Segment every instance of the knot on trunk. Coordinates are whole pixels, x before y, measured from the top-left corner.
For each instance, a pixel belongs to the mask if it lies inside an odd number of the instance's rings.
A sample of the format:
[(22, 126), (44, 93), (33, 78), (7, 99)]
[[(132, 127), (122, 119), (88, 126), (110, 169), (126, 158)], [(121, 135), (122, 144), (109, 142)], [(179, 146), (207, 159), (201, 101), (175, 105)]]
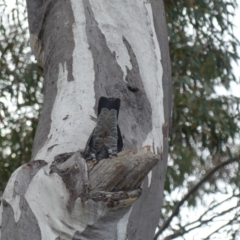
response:
[(67, 188), (70, 194), (70, 198), (68, 202), (68, 207), (70, 211), (74, 206), (74, 202), (79, 196), (83, 202), (87, 201), (89, 198), (96, 202), (100, 201), (105, 203), (110, 208), (115, 208), (124, 207), (132, 204), (141, 196), (141, 184), (147, 175), (157, 163), (161, 156), (151, 153), (148, 146), (147, 146), (134, 153), (128, 150), (123, 151), (117, 156), (99, 161), (86, 161), (82, 156), (80, 151), (61, 154), (56, 156), (50, 168), (50, 174), (56, 173), (61, 177)]

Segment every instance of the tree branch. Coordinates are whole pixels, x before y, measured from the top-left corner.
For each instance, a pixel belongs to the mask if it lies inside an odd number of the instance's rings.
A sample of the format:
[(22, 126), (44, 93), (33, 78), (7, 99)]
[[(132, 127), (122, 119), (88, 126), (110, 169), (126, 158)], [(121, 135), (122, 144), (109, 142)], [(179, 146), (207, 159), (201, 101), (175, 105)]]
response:
[(209, 208), (203, 213), (202, 214), (197, 220), (192, 222), (185, 225), (184, 227), (188, 227), (198, 222), (202, 221), (203, 217), (209, 212), (215, 208), (226, 202), (230, 200), (234, 197), (240, 198), (238, 197), (240, 197), (239, 193), (238, 195), (233, 195), (228, 198), (227, 198), (221, 202), (216, 203), (218, 204), (213, 205)]
[(209, 239), (209, 237), (216, 233), (223, 228), (227, 226), (228, 226), (233, 223), (235, 219), (232, 219), (225, 224), (221, 226), (206, 237), (206, 239)]
[(163, 239), (166, 240), (170, 240), (183, 235), (183, 234), (187, 233), (212, 221), (216, 218), (220, 216), (224, 215), (232, 211), (238, 207), (238, 205), (235, 206), (224, 211), (223, 211), (217, 215), (214, 216), (208, 219), (204, 220), (201, 220), (200, 218), (200, 223), (198, 225), (191, 228), (187, 230), (184, 228), (187, 226), (185, 226), (181, 229), (175, 232), (175, 233), (168, 236)]
[(173, 211), (170, 217), (164, 222), (162, 226), (155, 235), (154, 240), (157, 240), (158, 236), (169, 226), (173, 218), (178, 215), (180, 207), (184, 204), (185, 201), (189, 199), (189, 197), (195, 193), (202, 185), (204, 183), (215, 173), (220, 169), (234, 162), (236, 162), (240, 160), (239, 157), (239, 156), (222, 162), (215, 167), (204, 176), (196, 185), (189, 190), (189, 191), (176, 206)]

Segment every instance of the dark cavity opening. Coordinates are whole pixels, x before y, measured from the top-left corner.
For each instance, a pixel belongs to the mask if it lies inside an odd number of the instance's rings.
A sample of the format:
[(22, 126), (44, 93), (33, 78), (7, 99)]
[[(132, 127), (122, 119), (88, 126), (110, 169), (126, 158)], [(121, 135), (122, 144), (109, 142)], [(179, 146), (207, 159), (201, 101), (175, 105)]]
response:
[(127, 86), (128, 90), (135, 93), (140, 91), (139, 90), (137, 87), (130, 86)]

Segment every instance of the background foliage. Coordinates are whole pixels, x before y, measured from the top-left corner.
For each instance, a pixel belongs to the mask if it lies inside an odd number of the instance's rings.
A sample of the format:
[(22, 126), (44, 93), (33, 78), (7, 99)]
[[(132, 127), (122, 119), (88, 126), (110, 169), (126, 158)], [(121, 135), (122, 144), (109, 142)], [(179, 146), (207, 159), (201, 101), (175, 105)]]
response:
[[(222, 204), (223, 200), (212, 200), (211, 196), (227, 195), (230, 201), (239, 195), (238, 178), (238, 147), (235, 142), (238, 137), (239, 127), (239, 99), (229, 94), (224, 96), (216, 91), (220, 88), (229, 89), (231, 83), (237, 81), (233, 73), (232, 62), (238, 60), (237, 47), (239, 43), (233, 33), (232, 17), (237, 4), (235, 0), (164, 0), (168, 26), (170, 53), (171, 57), (174, 97), (172, 127), (170, 136), (170, 155), (165, 188), (165, 201), (162, 211), (162, 219), (160, 223), (158, 234), (162, 234), (160, 239), (174, 239), (204, 225), (203, 220), (205, 216)], [(4, 12), (0, 19), (0, 118), (0, 192), (4, 189), (7, 181), (14, 169), (31, 159), (31, 148), (42, 101), (42, 73), (35, 63), (29, 48), (26, 10), (24, 0), (19, 0), (13, 9), (8, 10), (5, 0), (0, 5), (0, 12)], [(198, 222), (200, 226), (192, 228), (193, 219), (185, 220), (186, 209), (199, 209), (201, 204), (207, 208)], [(174, 211), (178, 203), (189, 190), (191, 194), (186, 198), (183, 210), (178, 211), (165, 229), (161, 229)], [(214, 174), (210, 174), (196, 190), (192, 191), (200, 180), (220, 164), (229, 159), (236, 163), (231, 165), (227, 164), (219, 168)], [(219, 229), (218, 232), (223, 230), (232, 240), (237, 234), (237, 230), (233, 227), (229, 231), (229, 223), (225, 228)], [(239, 223), (239, 211), (236, 206), (234, 220), (230, 224)], [(214, 222), (216, 218), (210, 219), (208, 222)], [(214, 239), (214, 234), (209, 237)]]
[[(193, 226), (188, 226), (194, 219), (183, 220), (186, 209), (201, 205), (205, 206), (206, 211), (209, 211), (209, 205), (214, 206), (216, 200), (212, 193), (216, 196), (221, 193), (218, 203), (230, 196), (229, 201), (239, 194), (239, 164), (222, 166), (215, 174), (210, 174), (196, 191), (193, 191), (197, 183), (213, 169), (230, 159), (235, 162), (239, 161), (238, 147), (235, 142), (239, 137), (239, 98), (229, 95), (219, 95), (219, 89), (229, 90), (231, 83), (238, 82), (233, 73), (232, 62), (240, 59), (237, 50), (239, 42), (234, 35), (233, 28), (233, 15), (238, 3), (234, 0), (183, 0), (179, 1), (171, 0), (164, 0), (168, 27), (170, 54), (172, 65), (173, 89), (174, 95), (172, 128), (170, 142), (170, 156), (165, 187), (165, 205), (162, 211), (162, 219), (167, 219), (185, 194), (190, 193), (185, 202), (185, 209), (176, 215), (175, 224), (170, 225), (169, 232), (173, 233), (169, 239), (184, 235)], [(238, 227), (228, 230), (227, 236), (232, 236), (237, 234)], [(212, 209), (212, 214), (216, 215), (221, 213), (221, 209), (214, 213), (217, 206)], [(236, 226), (239, 226), (239, 214), (233, 217), (236, 221)], [(203, 226), (204, 216), (198, 222), (199, 226)], [(227, 239), (226, 236), (219, 236), (215, 239)], [(166, 221), (160, 221), (160, 228)], [(213, 234), (209, 237), (213, 238), (217, 235)], [(200, 235), (203, 240), (207, 238)], [(209, 195), (207, 201), (205, 195)], [(236, 207), (234, 211), (240, 211)], [(219, 228), (222, 224), (218, 222)]]
[[(198, 169), (201, 164), (203, 172), (219, 163), (221, 157), (231, 153), (229, 142), (234, 143), (234, 140), (239, 130), (238, 122), (239, 118), (239, 99), (233, 96), (221, 96), (216, 91), (216, 87), (219, 86), (229, 89), (230, 83), (236, 80), (232, 70), (232, 61), (237, 61), (239, 58), (237, 51), (238, 40), (234, 37), (233, 32), (232, 13), (236, 6), (236, 1), (231, 1), (217, 0), (211, 1), (203, 0), (181, 1), (165, 0), (165, 5), (168, 25), (170, 52), (172, 64), (172, 69), (174, 96), (172, 133), (170, 142), (171, 150), (172, 167), (169, 167), (169, 172), (166, 186), (166, 190), (170, 191), (177, 186), (181, 186), (186, 176), (191, 175), (194, 169)], [(211, 156), (206, 162), (206, 156)]]
[(3, 190), (12, 172), (18, 167), (24, 163), (29, 161), (31, 157), (31, 150), (38, 119), (39, 111), (42, 100), (42, 79), (40, 71), (34, 62), (29, 45), (29, 41), (26, 9), (24, 1), (17, 1), (13, 9), (8, 9), (7, 2), (2, 1), (0, 5), (0, 12), (3, 13), (0, 17), (0, 105), (0, 192)]

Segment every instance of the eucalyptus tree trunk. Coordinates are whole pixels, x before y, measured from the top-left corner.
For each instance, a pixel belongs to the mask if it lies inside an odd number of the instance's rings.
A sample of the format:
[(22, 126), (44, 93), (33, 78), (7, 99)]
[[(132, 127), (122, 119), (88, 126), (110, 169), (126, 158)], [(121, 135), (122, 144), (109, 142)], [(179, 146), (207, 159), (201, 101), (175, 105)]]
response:
[[(166, 27), (162, 0), (142, 0), (136, 1), (114, 0), (45, 0), (27, 0), (27, 5), (31, 46), (38, 63), (44, 69), (44, 102), (34, 142), (31, 161), (18, 169), (12, 174), (3, 196), (0, 212), (0, 240), (45, 240), (110, 239), (129, 240), (138, 239), (149, 240), (153, 238), (158, 221), (163, 197), (163, 190), (167, 161), (167, 143), (171, 109), (171, 91), (170, 68)], [(80, 154), (96, 124), (98, 99), (102, 96), (122, 99), (118, 121), (124, 141), (124, 150), (114, 157), (102, 160), (96, 164), (92, 161), (86, 162)]]

